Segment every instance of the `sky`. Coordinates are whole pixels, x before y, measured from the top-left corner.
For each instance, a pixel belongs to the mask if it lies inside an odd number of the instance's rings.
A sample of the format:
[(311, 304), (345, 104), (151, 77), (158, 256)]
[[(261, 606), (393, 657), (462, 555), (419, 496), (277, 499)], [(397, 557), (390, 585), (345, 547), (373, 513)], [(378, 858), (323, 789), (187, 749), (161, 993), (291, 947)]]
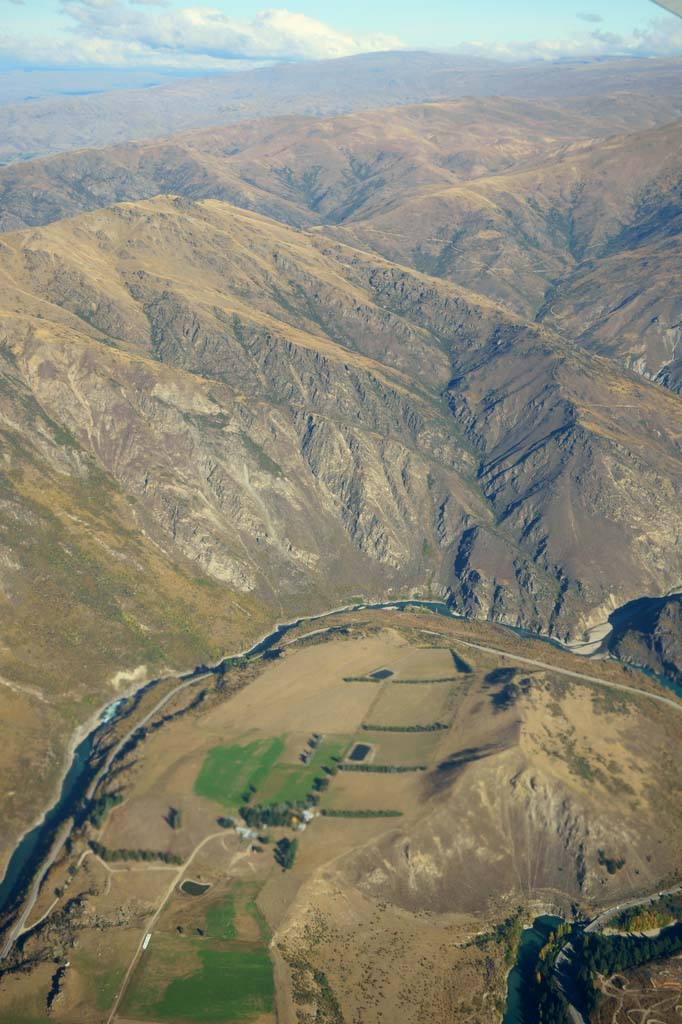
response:
[(409, 4), (403, 0), (290, 0), (289, 7), (266, 7), (250, 0), (103, 0), (0, 0), (0, 67), (152, 67), (185, 70), (233, 70), (274, 61), (324, 59), (377, 50), (429, 48), (507, 59), (546, 59), (627, 54), (638, 56), (682, 54), (682, 22), (648, 0), (524, 0), (424, 0)]

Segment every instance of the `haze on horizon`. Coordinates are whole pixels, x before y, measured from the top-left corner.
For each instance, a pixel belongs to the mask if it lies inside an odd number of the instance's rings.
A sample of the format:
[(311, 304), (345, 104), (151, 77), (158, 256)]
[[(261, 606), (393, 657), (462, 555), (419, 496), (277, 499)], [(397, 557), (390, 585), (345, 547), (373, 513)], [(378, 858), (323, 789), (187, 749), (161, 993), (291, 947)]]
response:
[(387, 0), (368, 5), (352, 0), (345, 4), (301, 0), (291, 8), (265, 8), (255, 0), (217, 0), (201, 5), (179, 0), (2, 0), (3, 16), (0, 31), (0, 69), (151, 69), (173, 73), (241, 70), (273, 62), (337, 58), (365, 52), (407, 49), (437, 49), (466, 55), (511, 60), (670, 56), (682, 54), (682, 22), (649, 0), (576, 0), (575, 5), (552, 5), (542, 1), (511, 3), (506, 0), (481, 0), (478, 4), (429, 0), (417, 7), (397, 7)]

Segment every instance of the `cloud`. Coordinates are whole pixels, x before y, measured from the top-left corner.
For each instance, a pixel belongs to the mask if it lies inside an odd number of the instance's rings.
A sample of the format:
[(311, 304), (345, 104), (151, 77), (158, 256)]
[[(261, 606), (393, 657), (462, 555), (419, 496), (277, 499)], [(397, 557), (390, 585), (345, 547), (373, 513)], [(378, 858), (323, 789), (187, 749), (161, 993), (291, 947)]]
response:
[[(351, 34), (337, 30), (321, 20), (283, 8), (263, 10), (250, 19), (235, 19), (213, 6), (170, 7), (167, 0), (61, 0), (66, 29), (58, 36), (21, 38), (0, 34), (0, 65), (58, 67), (70, 66), (153, 67), (181, 70), (241, 70), (283, 60), (291, 61), (336, 58), (364, 52), (401, 49), (404, 43), (396, 36), (384, 34)], [(531, 39), (524, 43), (462, 41), (449, 52), (512, 61), (593, 58), (618, 55), (638, 57), (678, 55), (682, 53), (682, 20), (662, 15), (643, 28), (621, 36), (598, 27), (601, 18), (587, 11), (576, 15), (587, 24), (573, 35), (551, 39)]]
[[(362, 52), (398, 48), (402, 45), (399, 37), (383, 34), (356, 36), (338, 31), (320, 20), (284, 9), (263, 10), (250, 20), (235, 19), (213, 7), (190, 7), (169, 11), (135, 10), (122, 0), (66, 0), (62, 9), (68, 17), (75, 38), (90, 47), (120, 47), (138, 55), (143, 52), (156, 63), (166, 59), (194, 57), (213, 61), (250, 60), (296, 60), (340, 57)], [(136, 0), (146, 8), (157, 5), (158, 0)]]
[(632, 30), (629, 34), (621, 34), (599, 30), (581, 32), (568, 38), (530, 40), (524, 43), (490, 42), (469, 42), (452, 49), (452, 51), (468, 55), (511, 61), (574, 59), (600, 58), (605, 56), (638, 58), (679, 56), (682, 52), (682, 20), (674, 17), (664, 17), (651, 20), (645, 28)]

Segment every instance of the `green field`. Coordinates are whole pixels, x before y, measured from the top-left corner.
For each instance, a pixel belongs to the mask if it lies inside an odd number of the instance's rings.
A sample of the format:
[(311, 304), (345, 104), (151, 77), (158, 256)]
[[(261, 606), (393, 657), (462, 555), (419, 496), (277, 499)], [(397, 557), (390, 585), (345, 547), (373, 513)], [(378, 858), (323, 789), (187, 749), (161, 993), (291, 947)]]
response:
[[(274, 1009), (274, 983), (272, 966), (267, 950), (270, 934), (266, 923), (256, 905), (258, 883), (234, 883), (225, 898), (208, 906), (205, 913), (205, 938), (185, 938), (162, 932), (155, 933), (148, 951), (144, 954), (123, 1004), (122, 1013), (130, 1018), (154, 1021), (165, 1020), (181, 1022), (242, 1022)], [(243, 934), (245, 915), (257, 924), (259, 938), (247, 940)]]
[(235, 920), (236, 913), (235, 898), (232, 893), (226, 900), (207, 909), (205, 920), (207, 937), (222, 940), (234, 940), (237, 936)]
[(285, 745), (282, 736), (273, 739), (256, 741), (246, 745), (233, 745), (226, 747), (215, 747), (208, 752), (195, 782), (194, 791), (197, 795), (213, 800), (227, 808), (236, 808), (244, 803), (243, 795), (251, 785), (258, 789), (266, 779), (284, 751)]
[(270, 933), (267, 925), (256, 904), (256, 899), (259, 889), (259, 884), (240, 881), (235, 881), (225, 899), (208, 907), (205, 914), (205, 931), (209, 938), (227, 941), (244, 938), (237, 933), (237, 917), (239, 913), (246, 914), (256, 923), (262, 942), (266, 944), (270, 941)]
[(156, 950), (150, 949), (150, 955), (125, 999), (122, 1012), (127, 1016), (140, 1019), (209, 1022), (239, 1022), (273, 1010), (274, 984), (272, 966), (265, 947), (235, 943), (229, 948), (217, 948), (197, 940), (191, 940), (191, 950), (187, 951), (187, 942), (174, 955), (175, 973), (179, 973), (187, 962), (187, 953), (199, 961), (199, 969), (180, 977), (174, 977), (159, 991), (157, 968), (165, 974), (168, 968), (167, 955), (156, 956), (161, 937), (157, 937)]
[(254, 798), (257, 803), (265, 804), (304, 801), (307, 795), (311, 792), (313, 779), (322, 772), (324, 767), (331, 767), (334, 763), (334, 758), (342, 758), (350, 747), (350, 736), (326, 736), (313, 754), (308, 765), (280, 763), (271, 771), (267, 779)]
[[(307, 765), (282, 762), (281, 758), (285, 751), (285, 737), (259, 740), (246, 744), (212, 748), (207, 754), (194, 785), (195, 793), (215, 801), (226, 808), (235, 809), (244, 804), (244, 795), (251, 786), (256, 788), (251, 802), (263, 804), (304, 801), (312, 789), (312, 781), (324, 768), (333, 765), (335, 758), (341, 758), (349, 748), (350, 737), (342, 735), (325, 736)], [(306, 741), (301, 740), (301, 750)]]

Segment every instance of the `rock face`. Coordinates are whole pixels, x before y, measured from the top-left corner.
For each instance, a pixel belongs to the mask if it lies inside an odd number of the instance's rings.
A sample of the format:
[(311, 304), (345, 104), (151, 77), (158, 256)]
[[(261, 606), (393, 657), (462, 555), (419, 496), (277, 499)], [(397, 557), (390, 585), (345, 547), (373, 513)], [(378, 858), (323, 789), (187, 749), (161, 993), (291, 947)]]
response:
[(609, 648), (617, 656), (649, 668), (658, 673), (682, 685), (682, 594), (674, 594), (664, 598), (644, 598), (629, 603), (610, 617), (613, 630), (608, 639)]
[[(682, 413), (678, 398), (601, 358), (587, 355), (544, 327), (525, 324), (500, 307), (446, 282), (217, 201), (159, 198), (100, 211), (37, 230), (4, 236), (0, 260), (5, 305), (3, 349), (12, 403), (20, 390), (45, 424), (41, 436), (18, 423), (9, 450), (10, 476), (20, 457), (47, 460), (54, 473), (90, 480), (95, 467), (105, 486), (120, 495), (136, 538), (203, 577), (272, 609), (295, 611), (318, 596), (378, 595), (391, 592), (448, 593), (459, 610), (569, 637), (591, 624), (593, 617), (637, 594), (672, 585), (681, 575), (679, 497), (682, 478), (679, 444)], [(3, 579), (7, 594), (32, 560), (11, 566), (17, 549), (8, 545)]]

